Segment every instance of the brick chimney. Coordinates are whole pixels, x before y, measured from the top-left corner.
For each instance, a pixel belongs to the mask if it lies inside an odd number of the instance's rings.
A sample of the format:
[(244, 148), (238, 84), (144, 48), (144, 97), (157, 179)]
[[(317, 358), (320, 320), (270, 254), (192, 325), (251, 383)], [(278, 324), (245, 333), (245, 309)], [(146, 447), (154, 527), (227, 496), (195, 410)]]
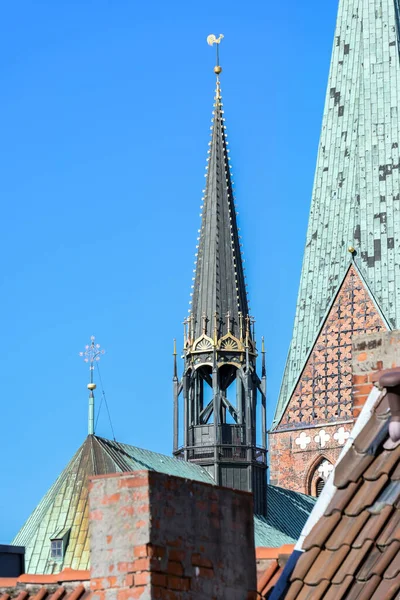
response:
[(396, 367), (400, 367), (400, 330), (394, 331), (382, 331), (378, 333), (366, 334), (355, 336), (353, 340), (352, 356), (353, 386), (353, 413), (355, 418), (358, 417), (365, 402), (374, 384), (378, 382), (379, 378), (385, 371)]
[(129, 600), (133, 599), (188, 600), (253, 600), (257, 595), (252, 494), (170, 476), (151, 471), (138, 472), (92, 477), (90, 487), (91, 586), (93, 592), (92, 600)]

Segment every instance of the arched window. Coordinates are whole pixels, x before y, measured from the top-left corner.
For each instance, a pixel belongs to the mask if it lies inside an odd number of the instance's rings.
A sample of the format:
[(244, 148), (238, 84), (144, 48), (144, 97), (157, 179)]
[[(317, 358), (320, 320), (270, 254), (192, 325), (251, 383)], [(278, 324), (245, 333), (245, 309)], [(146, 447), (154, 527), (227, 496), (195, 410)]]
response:
[(321, 494), (325, 484), (334, 467), (327, 459), (323, 457), (320, 462), (312, 467), (308, 481), (309, 481), (309, 489), (308, 493), (313, 496), (319, 497)]
[(320, 476), (316, 481), (316, 495), (318, 498), (321, 494), (325, 484), (325, 482)]

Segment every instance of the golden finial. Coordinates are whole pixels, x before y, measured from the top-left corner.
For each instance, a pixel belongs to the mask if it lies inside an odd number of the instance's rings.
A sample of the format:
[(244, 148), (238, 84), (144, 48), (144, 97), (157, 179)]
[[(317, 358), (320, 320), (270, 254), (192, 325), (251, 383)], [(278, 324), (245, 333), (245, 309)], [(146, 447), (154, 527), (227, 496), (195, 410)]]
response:
[(265, 347), (264, 336), (262, 336), (262, 343), (261, 352), (264, 353), (265, 353)]
[(352, 254), (356, 253), (355, 252), (355, 248), (353, 246), (349, 246), (348, 249), (348, 251)]
[(177, 354), (176, 343), (176, 339), (174, 339), (173, 342), (173, 355), (176, 356)]
[(219, 45), (221, 41), (224, 37), (221, 33), (218, 38), (213, 34), (210, 34), (207, 38), (207, 43), (212, 47), (215, 43), (216, 45), (216, 66), (214, 67), (214, 71), (217, 76), (222, 72), (222, 68), (219, 64)]

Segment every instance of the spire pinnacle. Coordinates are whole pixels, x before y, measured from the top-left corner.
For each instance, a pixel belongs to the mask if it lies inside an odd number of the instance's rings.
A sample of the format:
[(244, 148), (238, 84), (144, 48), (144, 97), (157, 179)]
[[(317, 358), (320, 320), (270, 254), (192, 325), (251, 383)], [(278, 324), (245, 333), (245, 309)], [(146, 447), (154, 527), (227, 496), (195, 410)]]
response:
[(217, 82), (219, 82), (219, 75), (222, 71), (222, 69), (219, 63), (219, 45), (224, 36), (223, 34), (220, 34), (218, 38), (213, 34), (210, 34), (207, 38), (207, 43), (211, 46), (216, 45), (216, 66), (214, 67), (214, 71), (217, 76)]
[(84, 362), (89, 363), (90, 378), (90, 382), (87, 386), (89, 393), (88, 431), (89, 436), (94, 434), (94, 390), (96, 389), (96, 385), (94, 382), (94, 363), (100, 360), (101, 355), (105, 353), (104, 349), (100, 350), (100, 345), (95, 343), (95, 336), (91, 336), (91, 341), (90, 345), (86, 345), (84, 351), (79, 353), (79, 356), (84, 358)]

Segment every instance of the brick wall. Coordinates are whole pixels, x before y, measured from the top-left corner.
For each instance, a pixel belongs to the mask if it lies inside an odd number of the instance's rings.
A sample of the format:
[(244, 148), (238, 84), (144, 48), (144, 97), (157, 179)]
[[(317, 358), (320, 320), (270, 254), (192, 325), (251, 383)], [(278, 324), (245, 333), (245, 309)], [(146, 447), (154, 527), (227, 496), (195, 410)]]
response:
[[(315, 495), (316, 480), (320, 477), (319, 467), (323, 468), (325, 461), (333, 465), (336, 461), (351, 429), (352, 423), (344, 424), (334, 424), (317, 427), (275, 432), (269, 434), (269, 454), (274, 457), (275, 467), (270, 477), (271, 484), (290, 489), (298, 492)], [(340, 433), (345, 434), (340, 437)]]
[(132, 599), (197, 600), (242, 600), (256, 598), (256, 570), (254, 540), (252, 496), (247, 493), (146, 471), (96, 477), (91, 480), (90, 503), (91, 569), (93, 600), (128, 600)]
[[(276, 428), (269, 437), (270, 449), (270, 481), (275, 484), (305, 493), (315, 494), (317, 481), (320, 477), (319, 467), (324, 468), (323, 461), (328, 461), (332, 467), (336, 461), (346, 440), (342, 437), (349, 434), (354, 422), (352, 398), (352, 365), (353, 339), (360, 334), (375, 333), (379, 335), (386, 330), (386, 326), (360, 276), (355, 265), (351, 265), (321, 329), (286, 408)], [(325, 432), (326, 441), (318, 439), (320, 432)]]
[[(274, 461), (276, 467), (271, 471), (270, 483), (297, 491), (314, 495), (316, 480), (319, 476), (318, 467), (325, 458), (333, 465), (339, 456), (341, 449), (373, 386), (377, 381), (383, 370), (400, 366), (400, 331), (382, 331), (354, 336), (352, 343), (352, 404), (353, 418), (346, 423), (334, 424), (326, 424), (322, 427), (300, 428), (290, 431), (282, 431), (272, 432), (269, 436), (269, 451), (271, 456), (276, 457)], [(324, 438), (324, 447), (320, 446)]]
[(354, 417), (358, 416), (369, 394), (374, 383), (378, 380), (382, 370), (389, 369), (400, 366), (400, 331), (396, 331), (375, 333), (357, 336), (353, 342), (353, 403)]

